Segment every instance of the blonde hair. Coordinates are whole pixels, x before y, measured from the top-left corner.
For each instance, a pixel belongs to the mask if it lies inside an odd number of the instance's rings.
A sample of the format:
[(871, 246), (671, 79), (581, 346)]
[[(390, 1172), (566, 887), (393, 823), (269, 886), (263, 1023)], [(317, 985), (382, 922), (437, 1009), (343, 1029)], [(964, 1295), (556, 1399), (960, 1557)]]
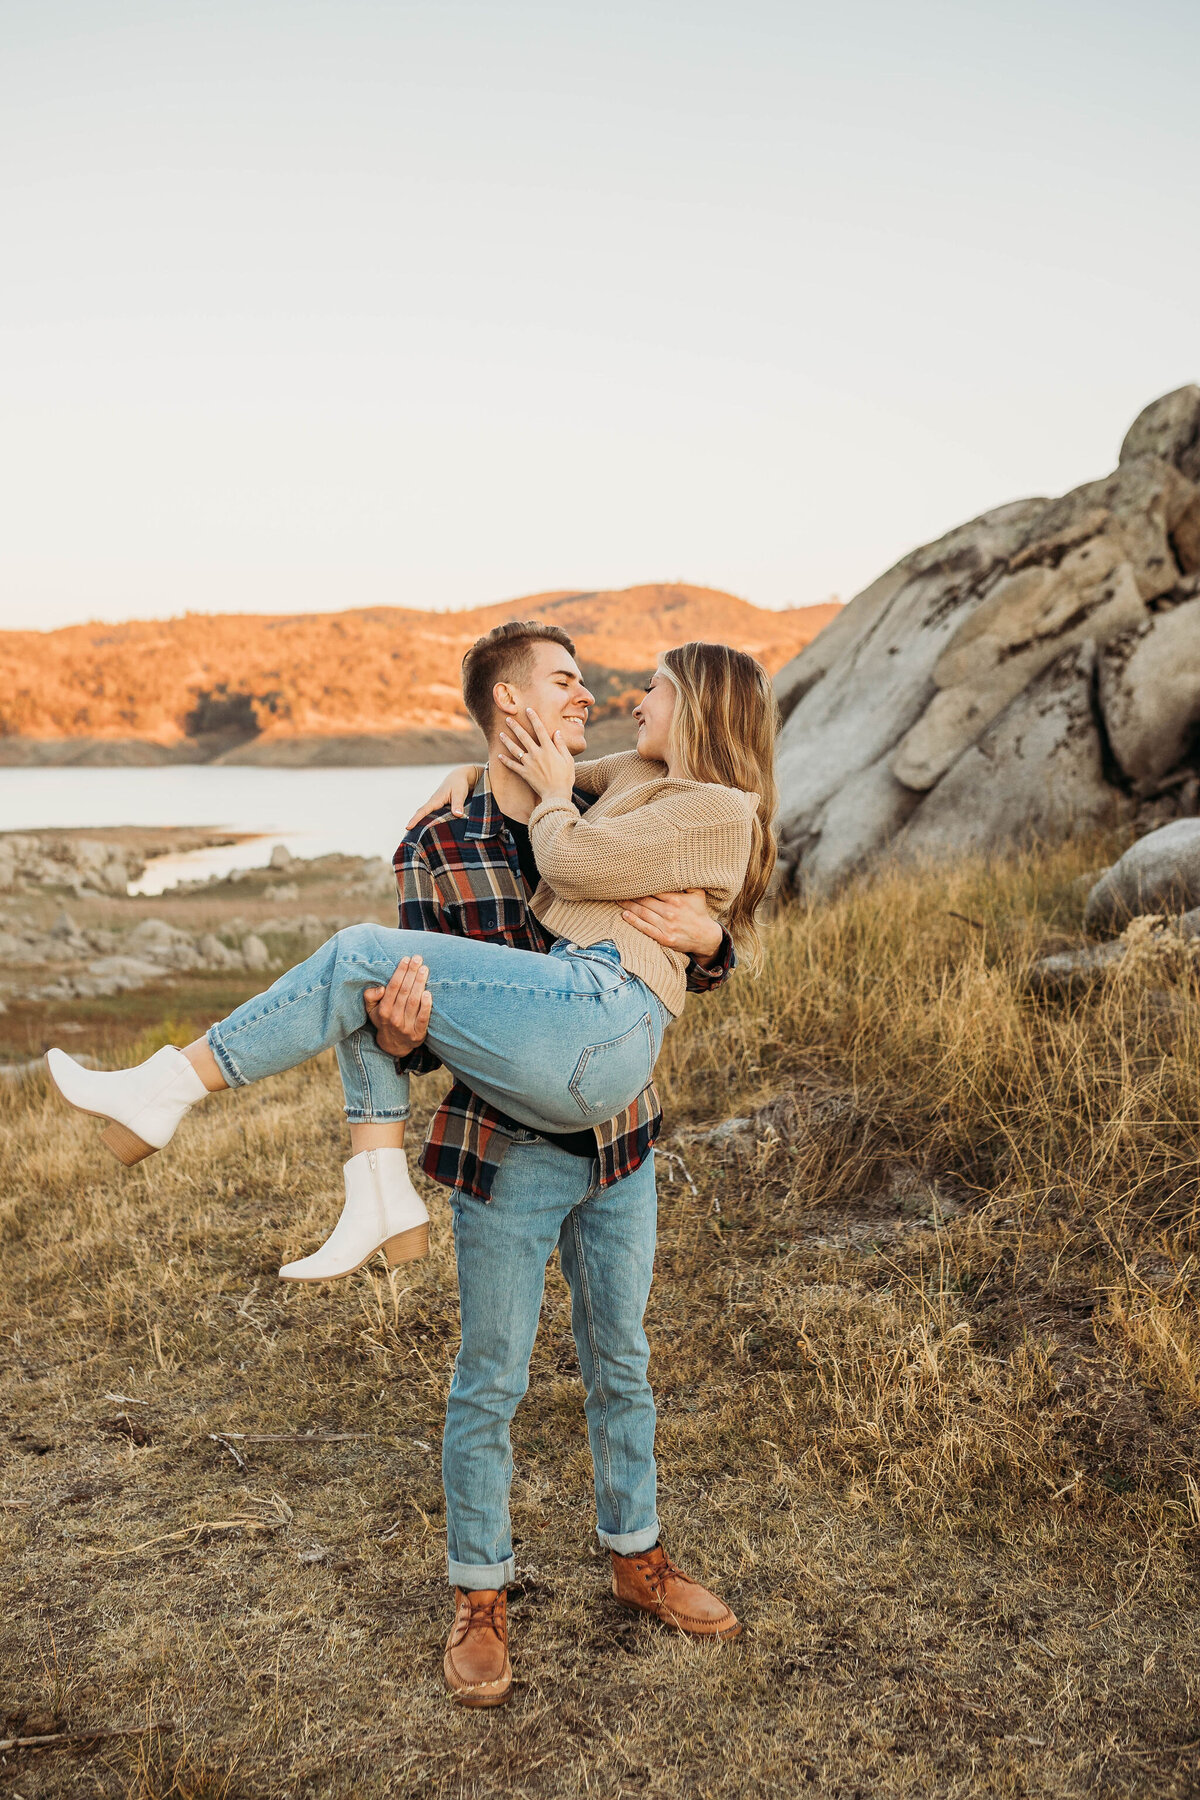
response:
[(768, 672), (751, 656), (724, 644), (693, 641), (664, 652), (659, 666), (675, 687), (676, 701), (670, 730), (669, 753), (672, 765), (683, 778), (739, 789), (759, 796), (745, 881), (723, 920), (735, 942), (748, 953), (752, 965), (761, 959), (761, 944), (754, 917), (767, 889), (777, 856), (772, 824), (778, 799), (774, 768), (774, 746), (780, 723), (779, 711)]

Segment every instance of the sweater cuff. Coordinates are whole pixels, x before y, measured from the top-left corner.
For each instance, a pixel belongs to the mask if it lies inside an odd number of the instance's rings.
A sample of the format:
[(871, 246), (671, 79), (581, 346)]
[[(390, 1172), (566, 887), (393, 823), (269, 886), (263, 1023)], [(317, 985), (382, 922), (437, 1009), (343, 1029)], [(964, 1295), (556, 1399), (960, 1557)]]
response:
[(580, 818), (579, 809), (571, 798), (554, 797), (540, 802), (530, 814), (527, 828), (531, 833), (535, 826), (554, 813), (559, 812), (570, 814), (576, 819)]

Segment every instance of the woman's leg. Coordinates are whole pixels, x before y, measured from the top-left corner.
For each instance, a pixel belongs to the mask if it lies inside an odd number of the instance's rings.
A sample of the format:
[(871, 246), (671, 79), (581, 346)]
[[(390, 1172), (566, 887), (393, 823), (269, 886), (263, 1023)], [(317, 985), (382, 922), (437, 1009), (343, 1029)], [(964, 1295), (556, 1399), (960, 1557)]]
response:
[(350, 1138), (352, 1153), (356, 1155), (367, 1150), (387, 1148), (402, 1148), (405, 1141), (406, 1123), (402, 1121), (395, 1123), (355, 1122), (350, 1123)]
[(229, 1085), (209, 1047), (205, 1037), (192, 1042), (184, 1049), (183, 1054), (195, 1070), (207, 1091), (211, 1093), (226, 1089)]
[(266, 991), (211, 1028), (207, 1042), (226, 1083), (236, 1087), (297, 1065), (323, 1049), (338, 1046), (351, 1120), (397, 1122), (408, 1116), (408, 1079), (380, 1049), (365, 1021), (363, 989), (386, 982), (403, 955), (420, 956), (428, 966), (433, 1009), (426, 1041), (443, 1062), (485, 1099), (538, 1130), (564, 1130), (611, 1117), (647, 1083), (661, 1042), (664, 1014), (648, 990), (622, 970), (614, 950), (595, 946), (591, 951), (549, 956), (455, 937), (360, 925), (342, 931)]
[[(366, 1150), (404, 1147), (406, 1123), (403, 1119), (397, 1122), (370, 1120), (351, 1120), (349, 1127), (352, 1153), (356, 1155)], [(201, 1038), (187, 1046), (183, 1052), (209, 1093), (227, 1089), (228, 1085), (205, 1038)], [(350, 1101), (350, 1094), (346, 1092), (347, 1106)]]

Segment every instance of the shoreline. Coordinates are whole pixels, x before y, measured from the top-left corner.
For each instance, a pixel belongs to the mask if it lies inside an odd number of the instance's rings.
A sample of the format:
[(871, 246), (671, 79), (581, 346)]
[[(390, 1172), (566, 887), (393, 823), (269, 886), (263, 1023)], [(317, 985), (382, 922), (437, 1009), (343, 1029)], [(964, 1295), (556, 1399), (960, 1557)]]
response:
[[(87, 738), (45, 739), (14, 736), (0, 737), (0, 768), (22, 769), (192, 767), (261, 767), (298, 769), (344, 767), (411, 767), (481, 760), (485, 750), (482, 737), (476, 731), (413, 730), (389, 734), (349, 734), (281, 736), (264, 735), (232, 742), (226, 737), (184, 739), (170, 746), (138, 738), (104, 739)], [(637, 735), (628, 716), (598, 719), (588, 730), (588, 756), (595, 757), (634, 747)]]

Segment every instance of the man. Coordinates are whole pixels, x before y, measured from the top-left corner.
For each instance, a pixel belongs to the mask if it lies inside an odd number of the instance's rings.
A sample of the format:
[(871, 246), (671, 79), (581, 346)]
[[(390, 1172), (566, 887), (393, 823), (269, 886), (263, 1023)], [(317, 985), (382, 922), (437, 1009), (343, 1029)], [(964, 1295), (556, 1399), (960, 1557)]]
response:
[[(601, 1127), (548, 1137), (526, 1130), (456, 1081), (431, 1122), (421, 1162), (427, 1174), (451, 1189), (462, 1335), (450, 1392), (443, 1444), (449, 1578), (456, 1593), (456, 1614), (443, 1665), (450, 1692), (468, 1706), (499, 1705), (511, 1691), (504, 1590), (515, 1574), (509, 1515), (511, 1418), (526, 1387), (549, 1259), (556, 1245), (571, 1294), (573, 1332), (583, 1379), (600, 1540), (611, 1551), (616, 1598), (693, 1635), (728, 1639), (741, 1630), (730, 1608), (675, 1567), (659, 1544), (654, 1453), (655, 1414), (643, 1321), (657, 1233), (653, 1151), (662, 1116), (652, 1083), (622, 1116)], [(497, 754), (507, 721), (526, 723), (531, 708), (574, 755), (583, 754), (590, 695), (582, 680), (570, 638), (558, 628), (533, 623), (502, 625), (476, 643), (463, 661), (463, 700), (488, 739), (489, 763), (464, 809), (441, 808), (411, 827), (395, 855), (401, 928), (443, 931), (545, 953), (553, 941), (528, 907), (539, 879), (527, 825), (537, 797)], [(688, 987), (703, 992), (724, 981), (734, 964), (731, 942), (695, 892), (630, 902), (627, 915), (648, 935), (689, 955)], [(430, 1007), (423, 966), (405, 960), (385, 989), (367, 989), (365, 999), (380, 1045), (416, 1073), (439, 1066), (423, 1043)]]

